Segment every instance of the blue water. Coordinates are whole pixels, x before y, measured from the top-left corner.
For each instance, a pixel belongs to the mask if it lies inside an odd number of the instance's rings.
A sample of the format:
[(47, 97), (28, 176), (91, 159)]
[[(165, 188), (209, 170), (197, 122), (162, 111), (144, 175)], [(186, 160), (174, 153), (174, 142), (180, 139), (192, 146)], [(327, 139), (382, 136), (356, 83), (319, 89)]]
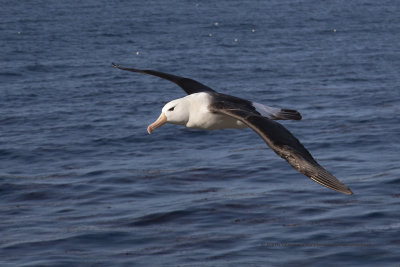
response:
[[(400, 231), (400, 3), (396, 1), (164, 1), (160, 0), (144, 1), (54, 1), (1, 1), (0, 18), (0, 266), (387, 266), (399, 266)], [(268, 148), (252, 130), (229, 130), (205, 132), (167, 124), (148, 136), (146, 126), (157, 118), (163, 105), (170, 100), (184, 96), (184, 92), (172, 83), (153, 77), (121, 71), (111, 67), (111, 62), (139, 68), (154, 69), (193, 78), (219, 91), (274, 106), (296, 109), (304, 116), (301, 122), (281, 122), (306, 146), (319, 162), (353, 190), (354, 196), (346, 196), (318, 185), (297, 172)]]

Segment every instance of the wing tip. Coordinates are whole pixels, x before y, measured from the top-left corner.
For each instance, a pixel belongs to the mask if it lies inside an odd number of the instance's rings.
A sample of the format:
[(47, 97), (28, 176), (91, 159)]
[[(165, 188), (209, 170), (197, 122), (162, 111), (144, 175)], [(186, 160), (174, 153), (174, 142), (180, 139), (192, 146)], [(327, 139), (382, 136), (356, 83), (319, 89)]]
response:
[(309, 177), (315, 182), (316, 182), (321, 185), (332, 190), (342, 193), (346, 195), (352, 195), (354, 194), (350, 188), (345, 185), (335, 178), (336, 177), (330, 176), (336, 180), (331, 181), (327, 180), (326, 180), (321, 177)]
[(348, 195), (352, 195), (354, 194), (351, 189), (342, 183), (333, 176), (330, 176), (336, 180), (334, 180), (332, 181), (320, 179), (311, 179), (322, 185), (328, 188), (341, 193)]
[(150, 74), (152, 73), (148, 73), (144, 70), (138, 69), (127, 67), (122, 66), (113, 62), (111, 63), (112, 67), (122, 70), (127, 71), (138, 73), (144, 73)]
[(311, 175), (310, 176), (305, 173), (303, 173), (317, 183), (330, 189), (347, 195), (352, 195), (354, 194), (351, 189), (340, 181), (334, 176), (318, 164), (310, 167), (313, 169), (318, 173)]
[(124, 70), (128, 69), (120, 65), (113, 62), (111, 63), (112, 67), (123, 70)]
[(354, 194), (350, 188), (340, 182), (339, 183), (334, 185), (323, 183), (323, 182), (319, 180), (311, 179), (318, 183), (330, 189), (344, 194), (349, 196)]
[(354, 194), (350, 188), (346, 187), (346, 189), (344, 190), (338, 191), (341, 192), (347, 195), (353, 195)]

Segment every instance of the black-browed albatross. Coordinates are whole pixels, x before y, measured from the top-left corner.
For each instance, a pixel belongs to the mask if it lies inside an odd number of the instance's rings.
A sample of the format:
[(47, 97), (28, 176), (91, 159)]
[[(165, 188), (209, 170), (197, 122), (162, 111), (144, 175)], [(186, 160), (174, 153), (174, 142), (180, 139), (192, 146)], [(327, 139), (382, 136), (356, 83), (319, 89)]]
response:
[(149, 134), (157, 128), (166, 123), (182, 125), (187, 127), (207, 130), (231, 128), (245, 128), (249, 127), (255, 131), (275, 153), (284, 159), (294, 168), (301, 173), (310, 178), (314, 181), (326, 187), (348, 195), (353, 195), (351, 190), (316, 162), (307, 149), (285, 128), (274, 120), (301, 120), (301, 114), (295, 110), (277, 108), (267, 106), (232, 96), (219, 93), (212, 89), (192, 79), (182, 77), (152, 70), (144, 70), (125, 67), (112, 63), (113, 67), (123, 70), (156, 76), (173, 82), (182, 88), (188, 95), (184, 97), (171, 101), (164, 106), (158, 119), (153, 123), (148, 126), (147, 130)]

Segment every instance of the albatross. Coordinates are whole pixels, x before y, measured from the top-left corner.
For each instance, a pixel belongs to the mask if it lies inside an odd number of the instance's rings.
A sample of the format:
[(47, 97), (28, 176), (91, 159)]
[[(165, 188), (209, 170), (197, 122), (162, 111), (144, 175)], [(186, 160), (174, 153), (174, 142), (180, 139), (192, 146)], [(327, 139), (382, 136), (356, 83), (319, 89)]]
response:
[(244, 128), (250, 128), (255, 131), (276, 154), (287, 161), (294, 169), (318, 183), (333, 190), (349, 195), (354, 194), (351, 190), (326, 170), (315, 160), (307, 149), (302, 145), (298, 139), (279, 123), (275, 120), (301, 120), (301, 115), (297, 110), (272, 107), (261, 104), (226, 94), (219, 93), (207, 86), (195, 80), (153, 70), (145, 70), (125, 67), (112, 63), (112, 66), (122, 70), (151, 75), (159, 77), (175, 83), (187, 93), (187, 96), (168, 102), (162, 109), (161, 114), (158, 119), (146, 128), (150, 135), (153, 131), (166, 123), (181, 125), (191, 128), (195, 128), (205, 130), (213, 130), (231, 128), (243, 129)]

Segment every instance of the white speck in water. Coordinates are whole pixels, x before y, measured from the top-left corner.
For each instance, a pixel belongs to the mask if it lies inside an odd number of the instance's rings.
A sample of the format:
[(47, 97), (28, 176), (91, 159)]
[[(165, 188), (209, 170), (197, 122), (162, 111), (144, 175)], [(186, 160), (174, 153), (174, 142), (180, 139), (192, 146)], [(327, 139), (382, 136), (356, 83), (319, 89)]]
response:
[(212, 37), (212, 33), (209, 33), (208, 36), (211, 37)]
[(255, 32), (257, 30), (253, 29), (252, 28), (252, 32)]
[(139, 51), (138, 52), (137, 50), (136, 55), (139, 55)]
[(333, 28), (333, 32), (336, 32), (338, 30), (334, 29)]
[(238, 39), (236, 38), (233, 40), (236, 42), (238, 42)]
[(215, 26), (219, 26), (219, 22), (215, 22), (214, 24)]
[(19, 35), (23, 33), (22, 32), (18, 32)]

